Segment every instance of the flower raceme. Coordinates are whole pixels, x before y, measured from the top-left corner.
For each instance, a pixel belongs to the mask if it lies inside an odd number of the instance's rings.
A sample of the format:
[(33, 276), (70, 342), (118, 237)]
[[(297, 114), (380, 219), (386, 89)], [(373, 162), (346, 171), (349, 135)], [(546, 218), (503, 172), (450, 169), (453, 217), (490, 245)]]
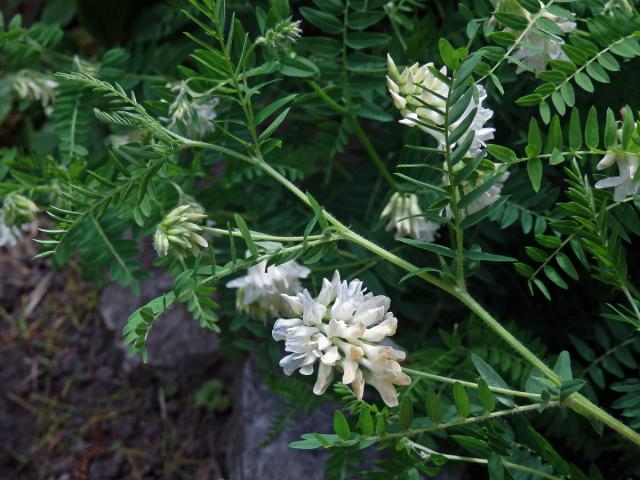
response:
[[(568, 58), (562, 48), (564, 40), (559, 36), (540, 31), (537, 27), (532, 27), (524, 36), (519, 47), (513, 54), (512, 59), (518, 65), (515, 73), (520, 73), (528, 69), (527, 67), (537, 73), (545, 70), (549, 61), (556, 60), (567, 60)], [(576, 23), (565, 18), (557, 16), (546, 11), (540, 16), (548, 21), (553, 22), (563, 33), (569, 33), (576, 29)], [(533, 15), (524, 9), (521, 9), (521, 13), (530, 23), (533, 19)], [(541, 7), (544, 7), (541, 1)]]
[(37, 205), (30, 199), (18, 193), (12, 192), (5, 197), (2, 208), (4, 220), (8, 225), (20, 225), (30, 223), (35, 219), (35, 215), (38, 211)]
[(4, 211), (0, 209), (0, 247), (6, 246), (11, 247), (17, 245), (22, 237), (22, 233), (19, 227), (13, 224), (7, 223), (5, 219)]
[(227, 288), (237, 288), (238, 290), (236, 306), (239, 312), (247, 313), (254, 317), (263, 318), (267, 315), (281, 315), (288, 312), (288, 302), (282, 298), (282, 294), (295, 295), (302, 290), (300, 280), (308, 277), (310, 270), (294, 261), (289, 261), (281, 265), (272, 265), (267, 268), (267, 261), (265, 260), (249, 268), (246, 275), (235, 279), (226, 284)]
[[(614, 200), (618, 202), (622, 201), (627, 197), (640, 194), (640, 178), (637, 178), (640, 164), (640, 148), (637, 148), (637, 153), (621, 152), (611, 152), (606, 154), (597, 165), (597, 170), (603, 170), (611, 166), (615, 163), (618, 167), (619, 175), (615, 177), (608, 177), (597, 182), (594, 186), (599, 189), (608, 188), (614, 188)], [(622, 135), (622, 131), (618, 129), (617, 136), (619, 142)], [(634, 149), (634, 142), (630, 142), (629, 148)]]
[(397, 327), (397, 318), (389, 311), (390, 301), (388, 297), (367, 292), (360, 280), (342, 281), (337, 270), (331, 281), (325, 278), (320, 292), (314, 300), (306, 289), (295, 296), (283, 295), (297, 317), (277, 319), (272, 334), (275, 341), (285, 341), (285, 351), (290, 353), (279, 362), (285, 374), (290, 376), (298, 369), (302, 375), (311, 375), (318, 361), (318, 376), (313, 390), (316, 395), (322, 395), (333, 381), (334, 371), (342, 371), (342, 383), (351, 386), (357, 398), (362, 399), (365, 382), (377, 389), (386, 405), (395, 407), (398, 403), (395, 385), (409, 385), (411, 380), (402, 370), (398, 362), (404, 360), (406, 353), (380, 343), (387, 337), (394, 335)]
[(187, 204), (178, 207), (171, 211), (162, 221), (157, 228), (154, 237), (154, 247), (159, 256), (167, 256), (171, 245), (179, 252), (190, 251), (194, 254), (198, 253), (200, 248), (207, 248), (209, 243), (198, 233), (202, 231), (202, 227), (196, 223), (206, 218), (206, 214), (199, 212), (195, 206), (191, 204)]
[(13, 192), (6, 195), (3, 201), (2, 207), (0, 210), (0, 247), (5, 246), (14, 246), (19, 242), (23, 235), (22, 231), (28, 230), (31, 223), (35, 220), (35, 216), (38, 211), (37, 205), (32, 201), (26, 197), (17, 193)]
[(389, 217), (389, 222), (386, 228), (388, 231), (395, 230), (398, 237), (409, 236), (422, 241), (429, 242), (433, 242), (440, 224), (425, 219), (422, 211), (419, 205), (417, 195), (413, 193), (408, 193), (394, 192), (381, 214), (381, 218)]
[[(387, 85), (394, 104), (404, 118), (399, 122), (412, 127), (416, 126), (433, 137), (437, 140), (439, 149), (444, 150), (446, 146), (443, 128), (445, 121), (446, 98), (448, 97), (450, 80), (447, 76), (447, 70), (444, 66), (438, 71), (431, 62), (420, 66), (417, 62), (399, 72), (391, 56), (387, 55), (388, 68)], [(465, 118), (475, 110), (475, 115), (469, 129), (475, 133), (474, 139), (467, 154), (473, 156), (485, 147), (487, 141), (493, 139), (495, 129), (484, 127), (485, 123), (493, 117), (493, 111), (482, 106), (487, 94), (482, 86), (477, 85), (475, 94), (461, 117), (447, 127), (452, 131), (465, 120)]]
[[(504, 184), (510, 176), (509, 172), (504, 171), (504, 164), (495, 163), (485, 158), (480, 164), (463, 184), (462, 189), (462, 194), (467, 194), (473, 191), (492, 179), (492, 177), (497, 176), (492, 185), (477, 198), (466, 207), (466, 213), (470, 215), (477, 212), (499, 200)], [(449, 176), (447, 173), (445, 164), (443, 179), (443, 186), (450, 186)], [(465, 166), (464, 162), (460, 162), (454, 166), (453, 171), (454, 175)], [(452, 213), (448, 206), (447, 209), (447, 217), (452, 218)]]

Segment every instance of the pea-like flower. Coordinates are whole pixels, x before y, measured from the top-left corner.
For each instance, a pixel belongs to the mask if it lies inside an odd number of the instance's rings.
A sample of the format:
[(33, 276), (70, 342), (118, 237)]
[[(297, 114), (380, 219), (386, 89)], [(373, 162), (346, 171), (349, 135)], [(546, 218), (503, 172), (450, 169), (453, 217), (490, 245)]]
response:
[(0, 247), (5, 246), (14, 246), (19, 242), (23, 235), (22, 231), (27, 230), (35, 218), (38, 208), (36, 204), (28, 198), (16, 192), (11, 192), (4, 197), (0, 213)]
[(608, 177), (597, 182), (594, 186), (599, 189), (608, 188), (614, 188), (614, 194), (613, 198), (617, 202), (623, 201), (626, 197), (636, 195), (640, 193), (640, 179), (636, 178), (638, 175), (638, 170), (640, 163), (640, 154), (636, 155), (628, 153), (616, 153), (612, 152), (605, 155), (597, 165), (597, 170), (602, 170), (611, 166), (615, 163), (618, 167), (619, 175), (614, 177)]
[(22, 233), (19, 227), (13, 224), (8, 224), (5, 220), (4, 215), (4, 211), (0, 210), (0, 247), (6, 246), (10, 247), (15, 246), (19, 242), (22, 237)]
[[(547, 32), (543, 32), (534, 26), (525, 34), (520, 45), (513, 54), (512, 57), (517, 65), (516, 73), (520, 73), (526, 70), (528, 67), (537, 73), (545, 70), (549, 61), (554, 60), (566, 60), (567, 57), (562, 48), (564, 41), (561, 37)], [(545, 11), (540, 17), (554, 23), (563, 33), (569, 33), (576, 29), (576, 23), (565, 18), (557, 16)], [(532, 20), (532, 14), (522, 8), (522, 15), (531, 22)]]
[(13, 88), (19, 98), (27, 100), (35, 100), (40, 102), (45, 111), (46, 115), (50, 115), (53, 110), (52, 106), (55, 96), (55, 89), (58, 85), (57, 81), (45, 74), (33, 70), (23, 69), (16, 73), (14, 79)]
[(325, 278), (320, 292), (314, 300), (307, 289), (295, 296), (283, 295), (297, 317), (277, 319), (272, 334), (275, 341), (285, 341), (285, 351), (290, 353), (279, 362), (285, 374), (290, 376), (298, 369), (302, 375), (311, 375), (318, 361), (318, 376), (313, 390), (316, 395), (322, 395), (332, 382), (335, 370), (342, 372), (342, 382), (352, 388), (357, 398), (362, 399), (365, 383), (371, 384), (379, 393), (387, 406), (399, 405), (395, 385), (408, 385), (412, 380), (403, 372), (399, 362), (405, 359), (405, 352), (379, 343), (396, 333), (397, 319), (389, 310), (390, 298), (381, 295), (375, 296), (367, 291), (360, 280), (342, 281), (337, 270), (331, 281)]
[(396, 229), (396, 237), (404, 237), (409, 236), (418, 240), (429, 242), (433, 242), (440, 225), (437, 223), (426, 219), (419, 205), (417, 195), (413, 193), (408, 193), (394, 192), (381, 214), (381, 218), (389, 217), (389, 222), (387, 225), (386, 230), (390, 231)]
[(199, 212), (192, 204), (187, 204), (178, 207), (171, 211), (162, 221), (157, 228), (154, 237), (154, 247), (159, 256), (166, 256), (172, 246), (180, 253), (187, 251), (197, 254), (200, 248), (207, 248), (209, 243), (198, 233), (202, 231), (202, 227), (194, 222), (199, 222), (206, 218), (206, 214)]
[(12, 193), (7, 194), (3, 201), (2, 207), (3, 219), (4, 223), (11, 226), (17, 226), (31, 223), (35, 219), (35, 215), (38, 211), (38, 207), (33, 201), (26, 197), (13, 191)]
[[(389, 74), (387, 78), (387, 85), (394, 104), (404, 118), (399, 122), (410, 127), (416, 126), (433, 137), (437, 140), (439, 149), (444, 150), (446, 146), (443, 127), (445, 122), (446, 97), (448, 97), (450, 80), (447, 76), (447, 69), (443, 66), (438, 72), (435, 68), (433, 63), (428, 63), (421, 66), (416, 63), (400, 72), (389, 54), (387, 58)], [(477, 85), (475, 94), (464, 113), (454, 122), (449, 125), (449, 131), (453, 131), (475, 110), (474, 118), (469, 127), (469, 131), (473, 131), (475, 135), (468, 152), (472, 157), (486, 146), (486, 142), (493, 139), (495, 129), (484, 127), (485, 123), (493, 117), (493, 111), (482, 106), (487, 96), (486, 92), (482, 86)]]
[(294, 295), (303, 290), (299, 279), (305, 279), (309, 275), (310, 270), (294, 261), (289, 261), (283, 264), (267, 266), (267, 262), (263, 261), (249, 268), (246, 275), (235, 279), (227, 283), (227, 288), (238, 288), (236, 307), (240, 312), (247, 313), (254, 317), (263, 318), (267, 315), (275, 316), (289, 313), (288, 303), (282, 298), (282, 294)]
[(176, 97), (169, 106), (168, 113), (168, 118), (162, 118), (167, 121), (170, 128), (184, 128), (190, 136), (197, 138), (203, 138), (209, 133), (215, 130), (215, 120), (217, 116), (215, 109), (219, 102), (218, 98), (211, 98), (208, 92), (200, 93), (191, 89), (186, 81), (177, 82), (166, 85), (172, 92), (176, 92)]

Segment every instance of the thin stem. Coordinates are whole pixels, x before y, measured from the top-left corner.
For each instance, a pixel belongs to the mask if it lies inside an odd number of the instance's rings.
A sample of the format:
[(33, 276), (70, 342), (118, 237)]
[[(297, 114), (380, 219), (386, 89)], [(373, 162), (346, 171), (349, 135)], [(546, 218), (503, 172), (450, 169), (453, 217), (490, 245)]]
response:
[(542, 372), (544, 375), (558, 386), (562, 383), (557, 374), (523, 344), (518, 340), (489, 313), (467, 292), (457, 292), (455, 296), (468, 307), (496, 333), (506, 342), (511, 346), (527, 361), (533, 366)]
[[(450, 207), (453, 214), (454, 222), (454, 236), (456, 255), (455, 261), (456, 263), (456, 276), (459, 290), (466, 290), (464, 270), (464, 245), (463, 230), (461, 226), (462, 220), (462, 213), (459, 207), (459, 202), (461, 198), (461, 192), (459, 186), (453, 183), (454, 178), (453, 163), (451, 157), (451, 143), (449, 139), (449, 121), (450, 95), (447, 95), (447, 99), (445, 104), (444, 121), (444, 137), (445, 145), (444, 154), (450, 186), (452, 193), (450, 196)], [(454, 79), (454, 75), (452, 75), (451, 82), (453, 83)]]
[(573, 233), (566, 237), (564, 241), (556, 248), (534, 272), (528, 279), (530, 281), (536, 277), (548, 264), (552, 259), (556, 257), (559, 252), (572, 240), (576, 232)]
[(380, 157), (372, 143), (370, 141), (366, 133), (362, 128), (359, 123), (356, 116), (348, 109), (340, 105), (336, 102), (314, 81), (309, 81), (308, 83), (321, 99), (336, 112), (346, 117), (354, 129), (354, 133), (374, 164), (379, 171), (392, 188), (396, 189), (397, 185), (395, 180)]
[(591, 64), (597, 61), (599, 57), (606, 53), (628, 39), (633, 38), (637, 36), (636, 32), (621, 38), (597, 53), (598, 54), (591, 58), (585, 63), (579, 67), (570, 75), (565, 78), (563, 82), (555, 86), (554, 90), (543, 97), (543, 101), (550, 97), (554, 93), (562, 88), (565, 84), (570, 82), (578, 75), (584, 70), (589, 68)]
[(543, 16), (547, 11), (548, 8), (553, 4), (555, 0), (550, 0), (546, 5), (542, 6), (538, 12), (534, 15), (532, 17), (529, 23), (502, 57), (492, 68), (487, 74), (483, 75), (480, 79), (475, 82), (476, 84), (480, 83), (488, 77), (492, 75), (497, 68), (507, 59), (509, 58), (511, 54), (520, 44), (520, 43), (535, 24), (539, 18)]
[[(299, 242), (315, 240), (320, 240), (328, 237), (325, 235), (310, 235), (306, 237), (302, 236), (279, 236), (266, 234), (258, 232), (250, 231), (251, 237), (255, 240), (259, 240), (281, 242)], [(202, 231), (210, 233), (219, 234), (225, 236), (229, 234), (229, 230), (225, 229), (205, 226), (202, 226)], [(233, 237), (241, 237), (243, 236), (241, 232), (237, 230), (232, 230), (231, 233)]]
[(638, 308), (637, 304), (635, 300), (631, 294), (627, 286), (628, 285), (623, 284), (621, 288), (630, 304), (631, 305), (634, 312), (639, 322), (640, 320), (640, 312)]
[[(475, 313), (491, 329), (533, 366), (542, 372), (546, 377), (559, 386), (561, 382), (560, 378), (540, 359), (506, 329), (467, 292), (455, 287), (448, 282), (426, 272), (418, 272), (416, 276), (452, 295), (459, 300)], [(335, 227), (340, 237), (350, 240), (395, 265), (409, 272), (416, 272), (420, 269), (415, 265), (390, 252), (371, 241), (357, 234), (340, 222), (328, 212), (323, 211), (326, 220)], [(635, 444), (640, 446), (640, 435), (619, 421), (578, 393), (574, 393), (565, 401), (576, 409), (584, 413), (588, 416), (596, 419), (607, 425)], [(287, 189), (310, 208), (310, 202), (306, 195), (294, 184), (263, 160), (247, 157), (248, 161), (258, 166)], [(195, 145), (206, 149), (210, 144)]]
[(516, 407), (509, 409), (497, 411), (474, 417), (462, 418), (448, 422), (435, 424), (425, 427), (404, 430), (399, 432), (386, 433), (381, 435), (367, 437), (366, 440), (383, 441), (392, 438), (404, 438), (434, 431), (442, 430), (455, 427), (477, 423), (495, 418), (537, 410), (543, 407), (556, 407), (560, 406), (560, 401), (552, 400), (545, 404), (539, 403), (535, 403)]
[[(458, 383), (466, 387), (471, 388), (478, 389), (477, 383), (470, 382), (466, 381), (442, 376), (407, 368), (403, 368), (404, 372), (410, 375), (418, 376), (436, 381), (450, 384), (454, 384)], [(528, 398), (536, 400), (540, 400), (542, 396), (538, 394), (515, 390), (489, 386), (489, 390), (495, 393), (517, 397)]]
[(335, 111), (343, 115), (347, 115), (349, 113), (348, 109), (340, 105), (336, 102), (314, 81), (310, 81), (306, 83), (310, 84), (309, 85), (323, 101)]
[[(429, 455), (437, 455), (445, 458), (451, 461), (458, 461), (479, 464), (488, 464), (488, 460), (483, 458), (460, 456), (456, 455), (444, 454), (428, 448), (413, 441), (407, 439), (407, 443), (415, 450), (422, 452), (419, 456), (428, 458)], [(550, 474), (534, 468), (518, 464), (501, 459), (503, 465), (507, 468), (524, 472), (539, 476), (546, 479), (553, 480), (562, 480), (562, 478)]]
[(374, 164), (389, 184), (391, 188), (396, 189), (397, 185), (395, 180), (378, 154), (365, 132), (361, 127), (356, 117), (351, 112), (347, 116), (352, 125), (356, 136), (368, 154)]

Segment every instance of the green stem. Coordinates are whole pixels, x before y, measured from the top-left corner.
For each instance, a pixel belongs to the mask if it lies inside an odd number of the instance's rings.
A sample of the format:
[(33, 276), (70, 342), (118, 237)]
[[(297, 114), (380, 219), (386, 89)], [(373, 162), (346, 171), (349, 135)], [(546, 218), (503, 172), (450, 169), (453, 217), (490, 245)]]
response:
[[(457, 461), (480, 464), (488, 464), (488, 460), (483, 458), (453, 455), (440, 453), (410, 440), (406, 442), (415, 450), (425, 453), (425, 456), (432, 455), (436, 455), (441, 456), (451, 461)], [(562, 478), (547, 473), (533, 468), (511, 462), (501, 459), (503, 465), (507, 468), (524, 472), (539, 476), (546, 479), (553, 480), (562, 480)]]
[(454, 295), (482, 320), (498, 335), (513, 348), (528, 362), (543, 373), (549, 379), (559, 386), (561, 383), (559, 376), (531, 351), (517, 339), (488, 312), (467, 292), (458, 292)]
[(354, 130), (356, 136), (367, 152), (372, 161), (389, 184), (392, 189), (397, 189), (397, 184), (395, 180), (380, 157), (364, 131), (361, 127), (356, 117), (351, 112), (347, 116)]
[(322, 100), (336, 112), (346, 117), (354, 130), (354, 134), (363, 147), (378, 170), (393, 189), (397, 189), (397, 184), (393, 176), (389, 171), (377, 152), (375, 148), (369, 139), (366, 133), (361, 127), (355, 115), (348, 109), (340, 105), (336, 102), (314, 81), (307, 82), (311, 87)]
[[(457, 379), (442, 376), (407, 368), (403, 368), (404, 372), (410, 375), (417, 376), (444, 383), (453, 384), (458, 383), (469, 388), (478, 389), (478, 385), (475, 383)], [(495, 393), (517, 397), (528, 398), (536, 400), (540, 400), (542, 396), (538, 394), (503, 388), (489, 386), (489, 390)]]
[(537, 410), (543, 407), (559, 407), (561, 402), (553, 400), (548, 402), (544, 405), (541, 403), (535, 403), (489, 413), (475, 417), (463, 418), (444, 423), (437, 423), (427, 427), (403, 430), (398, 432), (386, 433), (382, 435), (367, 437), (366, 440), (383, 441), (392, 438), (404, 438), (421, 434), (480, 422), (509, 415), (528, 412)]
[[(453, 166), (451, 155), (451, 144), (449, 138), (449, 121), (450, 98), (449, 94), (445, 104), (444, 121), (443, 125), (444, 131), (445, 148), (444, 154), (448, 177), (451, 191), (449, 204), (453, 215), (454, 223), (454, 236), (456, 255), (455, 261), (456, 265), (456, 274), (458, 286), (462, 291), (466, 290), (464, 270), (464, 245), (463, 230), (461, 226), (462, 220), (462, 213), (459, 207), (459, 202), (461, 198), (461, 192), (459, 186), (454, 184), (454, 175)], [(451, 82), (453, 85), (455, 75), (452, 75)]]
[(502, 63), (511, 56), (511, 54), (520, 44), (526, 35), (535, 24), (540, 17), (547, 13), (547, 9), (553, 4), (555, 0), (550, 0), (548, 3), (541, 7), (539, 11), (534, 15), (532, 17), (527, 26), (520, 34), (515, 41), (506, 52), (502, 57), (491, 69), (487, 74), (483, 75), (480, 79), (475, 82), (476, 84), (480, 83), (485, 79), (493, 74)]
[[(325, 235), (310, 235), (306, 237), (302, 236), (279, 236), (266, 234), (258, 232), (250, 231), (251, 237), (255, 240), (282, 242), (301, 242), (315, 240), (320, 240), (328, 237)], [(202, 226), (202, 231), (226, 236), (229, 234), (229, 230), (225, 229), (205, 226)], [(232, 230), (231, 233), (234, 237), (243, 237), (242, 233), (237, 230)]]
[(631, 294), (626, 284), (622, 284), (622, 290), (630, 304), (635, 314), (638, 321), (640, 322), (640, 312), (638, 308), (637, 304), (635, 300)]
[[(417, 272), (416, 276), (452, 295), (463, 303), (491, 328), (495, 333), (520, 354), (523, 358), (540, 371), (549, 379), (559, 386), (561, 381), (557, 374), (506, 329), (467, 292), (460, 289), (441, 279), (426, 272)], [(590, 417), (600, 421), (619, 433), (627, 439), (640, 446), (640, 434), (619, 421), (578, 393), (574, 393), (565, 401), (571, 406)], [(415, 272), (420, 268), (392, 253), (352, 231), (327, 212), (323, 211), (326, 220), (335, 227), (337, 232), (342, 238), (350, 240), (393, 264), (409, 272)], [(299, 188), (263, 160), (249, 159), (251, 163), (255, 164), (286, 188), (306, 205), (311, 206), (308, 198)], [(206, 148), (215, 146), (202, 143), (201, 147)]]

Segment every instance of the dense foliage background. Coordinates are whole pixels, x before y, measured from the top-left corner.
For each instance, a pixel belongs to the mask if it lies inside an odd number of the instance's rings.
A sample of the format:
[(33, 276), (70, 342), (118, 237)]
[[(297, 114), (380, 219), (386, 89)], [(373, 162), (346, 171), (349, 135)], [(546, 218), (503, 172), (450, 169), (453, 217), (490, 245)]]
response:
[[(255, 254), (245, 261), (244, 250), (258, 248), (276, 263), (295, 258), (313, 271), (303, 283), (314, 295), (337, 268), (344, 278), (360, 278), (370, 291), (390, 297), (399, 325), (394, 341), (408, 352), (407, 367), (453, 378), (478, 381), (476, 356), (488, 363), (511, 388), (528, 391), (532, 366), (455, 298), (401, 270), (357, 244), (346, 241), (304, 246), (290, 254), (246, 239), (245, 229), (279, 235), (321, 235), (326, 226), (319, 205), (361, 235), (419, 266), (452, 274), (449, 251), (397, 242), (380, 215), (394, 191), (416, 192), (429, 219), (436, 219), (443, 208), (442, 159), (429, 135), (401, 124), (387, 89), (387, 52), (399, 66), (430, 62), (456, 69), (474, 52), (483, 52), (474, 76), (483, 79), (496, 136), (486, 158), (511, 164), (499, 198), (466, 231), (466, 273), (468, 290), (515, 336), (552, 367), (562, 350), (570, 353), (569, 378), (585, 380), (570, 385), (636, 430), (640, 429), (638, 281), (640, 197), (629, 198), (613, 210), (610, 191), (589, 189), (600, 177), (595, 164), (612, 149), (617, 128), (627, 129), (628, 150), (638, 152), (640, 93), (640, 19), (635, 2), (623, 0), (545, 1), (544, 6), (575, 15), (577, 30), (565, 36), (567, 61), (549, 65), (544, 73), (516, 72), (518, 64), (506, 60), (523, 17), (513, 12), (538, 10), (537, 1), (335, 0), (248, 2), (88, 0), (10, 1), (3, 6), (0, 39), (0, 196), (25, 195), (53, 218), (43, 218), (42, 253), (53, 270), (79, 264), (83, 277), (99, 288), (112, 280), (130, 288), (133, 296), (148, 274), (138, 255), (167, 214), (180, 205), (197, 201), (208, 217), (208, 226), (243, 234), (214, 234), (199, 255), (170, 255), (154, 261), (177, 277), (172, 291), (131, 316), (128, 342), (143, 352), (146, 335), (167, 304), (183, 300), (201, 326), (219, 332), (225, 356), (258, 355), (275, 392), (286, 397), (287, 412), (273, 412), (273, 437), (292, 419), (326, 402), (339, 401), (354, 432), (372, 415), (406, 427), (407, 415), (433, 418), (434, 393), (447, 416), (461, 411), (450, 386), (419, 379), (400, 391), (401, 409), (385, 407), (372, 393), (359, 402), (343, 385), (317, 398), (304, 377), (283, 377), (277, 367), (281, 347), (270, 338), (273, 318), (236, 312), (235, 292), (224, 287), (228, 277), (255, 263)], [(537, 474), (503, 467), (503, 461), (529, 466), (557, 478), (636, 478), (640, 467), (636, 444), (565, 407), (419, 435), (421, 443), (442, 453), (487, 459), (490, 468), (469, 464), (472, 478), (542, 478)], [(325, 478), (411, 478), (436, 474), (447, 459), (436, 454), (425, 460), (412, 446), (386, 439), (382, 461), (367, 474), (358, 473), (364, 449), (336, 440)], [(312, 197), (310, 210), (256, 165), (220, 150), (194, 147), (205, 141), (236, 152), (257, 143), (265, 162)], [(245, 62), (238, 86), (231, 82), (227, 62)], [(226, 59), (215, 51), (217, 27), (227, 34)], [(302, 37), (275, 35), (301, 20)], [(448, 247), (454, 234), (443, 227), (434, 241)], [(343, 436), (340, 423), (328, 417), (325, 431)], [(247, 128), (245, 100), (252, 105), (254, 125)], [(201, 285), (201, 279), (213, 275), (216, 281)], [(188, 113), (176, 114), (179, 100)], [(472, 394), (474, 409), (483, 402)], [(241, 101), (231, 100), (239, 89)]]

